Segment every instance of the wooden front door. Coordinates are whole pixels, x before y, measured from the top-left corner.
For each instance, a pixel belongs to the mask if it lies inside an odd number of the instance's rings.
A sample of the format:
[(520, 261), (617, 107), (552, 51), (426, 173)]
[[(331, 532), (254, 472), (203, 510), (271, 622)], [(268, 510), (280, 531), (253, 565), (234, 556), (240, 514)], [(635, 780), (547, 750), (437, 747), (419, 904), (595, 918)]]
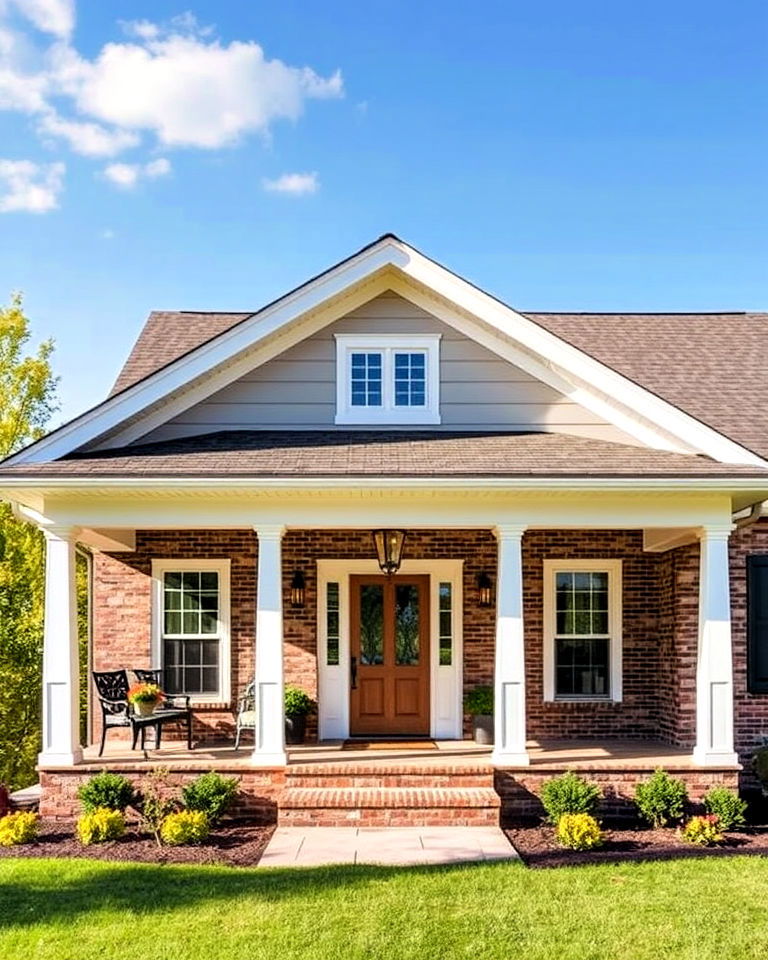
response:
[(350, 576), (351, 643), (350, 684), (350, 733), (354, 736), (380, 735), (387, 736), (430, 735), (429, 638), (429, 576)]

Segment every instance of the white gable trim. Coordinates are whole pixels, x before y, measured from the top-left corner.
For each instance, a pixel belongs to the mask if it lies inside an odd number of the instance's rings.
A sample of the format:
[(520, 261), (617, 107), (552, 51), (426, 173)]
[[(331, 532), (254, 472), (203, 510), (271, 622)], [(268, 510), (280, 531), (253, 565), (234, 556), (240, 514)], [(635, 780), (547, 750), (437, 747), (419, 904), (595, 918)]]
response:
[(36, 462), (59, 458), (110, 433), (109, 447), (131, 442), (238, 377), (298, 342), (395, 283), (381, 274), (393, 270), (477, 319), (470, 334), (487, 346), (491, 341), (479, 335), (482, 326), (489, 332), (500, 357), (512, 352), (509, 338), (521, 346), (514, 350), (516, 364), (530, 350), (529, 365), (537, 361), (540, 379), (556, 377), (562, 384), (558, 389), (654, 447), (698, 452), (726, 463), (768, 465), (760, 457), (619, 374), (395, 238), (388, 235), (263, 310), (9, 458), (7, 464)]

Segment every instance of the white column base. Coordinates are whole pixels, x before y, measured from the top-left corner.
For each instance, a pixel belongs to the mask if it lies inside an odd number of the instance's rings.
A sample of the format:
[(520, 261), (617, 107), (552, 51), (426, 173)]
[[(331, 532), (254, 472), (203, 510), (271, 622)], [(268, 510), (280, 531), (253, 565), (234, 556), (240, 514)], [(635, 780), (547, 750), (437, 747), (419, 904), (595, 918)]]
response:
[(530, 766), (530, 755), (525, 751), (512, 753), (508, 752), (494, 750), (490, 759), (491, 764), (498, 767), (526, 766)]
[(282, 767), (287, 765), (288, 756), (286, 752), (267, 753), (256, 750), (250, 756), (250, 765), (256, 767), (264, 768), (271, 767)]
[(42, 753), (38, 754), (37, 762), (39, 767), (69, 767), (74, 766), (82, 762), (83, 758), (83, 751), (79, 748), (73, 752), (61, 753)]
[(739, 766), (738, 755), (733, 752), (726, 752), (708, 751), (704, 748), (694, 747), (692, 754), (693, 763), (698, 766), (707, 767), (730, 766)]

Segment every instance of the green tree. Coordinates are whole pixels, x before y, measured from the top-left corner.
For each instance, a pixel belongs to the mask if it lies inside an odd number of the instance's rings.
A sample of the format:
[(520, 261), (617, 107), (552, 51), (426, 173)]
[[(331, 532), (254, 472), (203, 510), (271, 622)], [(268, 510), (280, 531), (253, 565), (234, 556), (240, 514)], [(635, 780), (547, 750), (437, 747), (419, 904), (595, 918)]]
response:
[[(13, 789), (35, 781), (35, 759), (39, 749), (44, 585), (44, 538), (36, 528), (15, 518), (9, 504), (0, 503), (0, 780)], [(19, 294), (15, 294), (7, 307), (0, 308), (0, 460), (42, 435), (56, 407), (56, 380), (51, 369), (52, 341), (48, 340), (30, 351), (31, 329)]]

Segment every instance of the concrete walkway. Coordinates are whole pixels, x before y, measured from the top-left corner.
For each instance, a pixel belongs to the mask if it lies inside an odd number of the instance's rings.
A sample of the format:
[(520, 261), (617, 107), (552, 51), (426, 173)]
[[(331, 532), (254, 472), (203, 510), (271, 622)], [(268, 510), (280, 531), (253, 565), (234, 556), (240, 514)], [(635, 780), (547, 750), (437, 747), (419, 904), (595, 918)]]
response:
[(497, 826), (474, 827), (278, 827), (259, 863), (262, 867), (311, 866), (335, 864), (377, 864), (405, 866), (520, 859), (504, 834)]

